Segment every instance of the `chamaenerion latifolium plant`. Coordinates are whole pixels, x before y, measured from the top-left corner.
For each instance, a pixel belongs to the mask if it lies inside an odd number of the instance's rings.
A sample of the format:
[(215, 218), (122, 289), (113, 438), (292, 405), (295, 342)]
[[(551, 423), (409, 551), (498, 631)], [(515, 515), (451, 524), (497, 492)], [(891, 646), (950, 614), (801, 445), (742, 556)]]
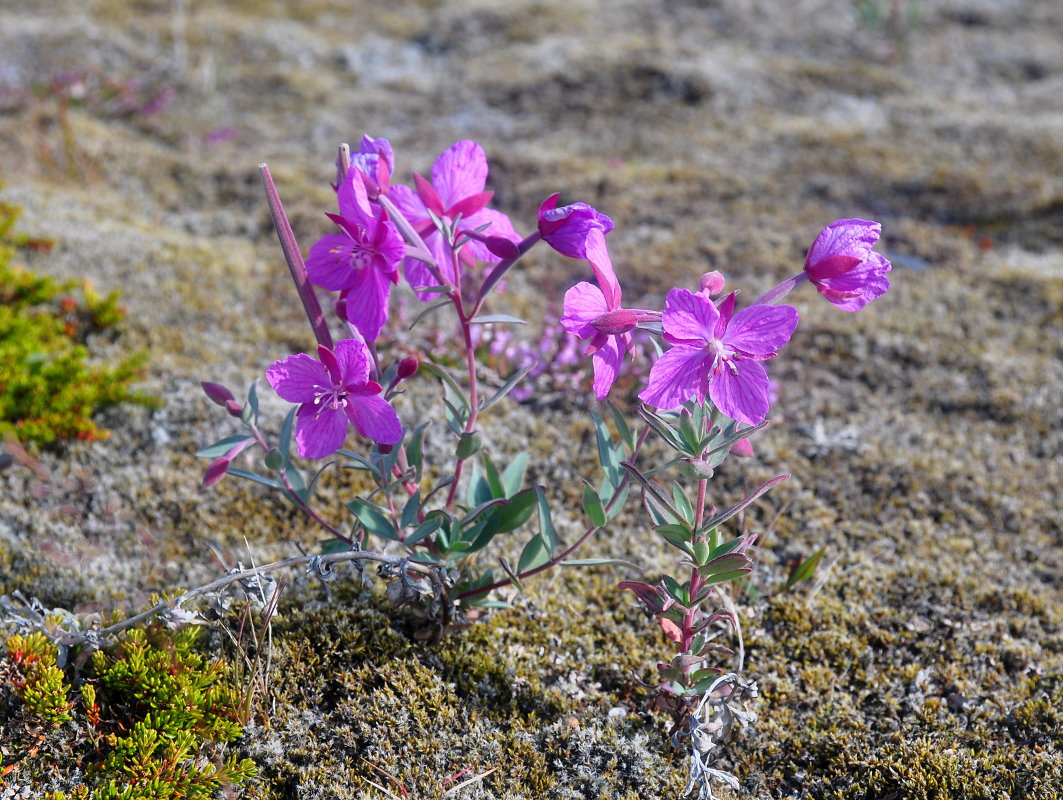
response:
[[(228, 473), (272, 487), (301, 509), (329, 535), (320, 554), (308, 557), (311, 570), (328, 577), (336, 561), (375, 562), (393, 603), (413, 609), (417, 636), (431, 640), (466, 621), (470, 609), (502, 605), (495, 592), (562, 564), (603, 562), (572, 557), (582, 544), (611, 523), (635, 485), (655, 532), (679, 552), (678, 571), (655, 584), (624, 580), (674, 645), (675, 655), (659, 665), (658, 704), (674, 716), (673, 741), (691, 754), (689, 791), (710, 798), (713, 779), (738, 786), (736, 778), (709, 766), (713, 751), (734, 723), (751, 717), (743, 701), (756, 695), (756, 685), (719, 666), (736, 655), (721, 642), (721, 634), (741, 632), (729, 585), (750, 575), (755, 534), (735, 533), (726, 523), (786, 475), (776, 476), (733, 507), (720, 511), (708, 501), (708, 481), (729, 452), (751, 452), (748, 438), (767, 424), (770, 384), (763, 365), (789, 341), (800, 319), (796, 307), (779, 303), (796, 286), (809, 281), (836, 307), (855, 312), (889, 289), (890, 262), (872, 250), (880, 235), (879, 223), (855, 219), (836, 220), (818, 235), (799, 273), (744, 308), (717, 271), (668, 292), (663, 309), (625, 307), (605, 240), (615, 225), (609, 217), (583, 202), (559, 207), (556, 193), (539, 207), (535, 231), (522, 238), (506, 215), (490, 206), (485, 153), (477, 142), (459, 141), (440, 155), (427, 178), (414, 173), (412, 186), (391, 184), (395, 158), (387, 140), (364, 137), (356, 154), (341, 146), (336, 175), (337, 213), (328, 214), (338, 228), (312, 245), (304, 262), (265, 164), (261, 168), (281, 244), (317, 343), (316, 350), (280, 358), (265, 373), (278, 396), (294, 405), (273, 438), (260, 426), (256, 386), (241, 405), (223, 385), (203, 383), (207, 396), (241, 421), (244, 430), (199, 452), (211, 460), (203, 482), (210, 486)], [(592, 410), (602, 477), (584, 484), (582, 500), (587, 529), (573, 541), (562, 541), (551, 520), (550, 487), (525, 482), (529, 455), (488, 453), (479, 432), (480, 420), (527, 376), (528, 366), (513, 372), (495, 392), (486, 392), (477, 370), (477, 332), (485, 326), (513, 326), (524, 321), (488, 310), (489, 300), (526, 253), (542, 241), (566, 257), (587, 262), (594, 281), (580, 281), (565, 293), (561, 325), (582, 342), (593, 366), (595, 399), (605, 402), (637, 330), (660, 340), (634, 427), (613, 404), (606, 406), (616, 432)], [(379, 352), (377, 343), (389, 316), (390, 291), (402, 278), (425, 306), (413, 322), (447, 309), (456, 320), (458, 356), (395, 357)], [(428, 417), (401, 420), (392, 403), (417, 372), (439, 380), (450, 462), (427, 469)], [(351, 528), (334, 527), (315, 507), (315, 488), (323, 471), (333, 465), (366, 471), (376, 487), (366, 496), (350, 497)], [(640, 464), (642, 446), (652, 432), (672, 453), (662, 464)], [(312, 285), (328, 291), (344, 337), (336, 342)], [(264, 453), (257, 471), (235, 466), (244, 451), (255, 446)], [(305, 473), (293, 458), (292, 445), (301, 460), (325, 464)], [(351, 425), (365, 446), (345, 450)], [(455, 375), (442, 362), (462, 364)]]

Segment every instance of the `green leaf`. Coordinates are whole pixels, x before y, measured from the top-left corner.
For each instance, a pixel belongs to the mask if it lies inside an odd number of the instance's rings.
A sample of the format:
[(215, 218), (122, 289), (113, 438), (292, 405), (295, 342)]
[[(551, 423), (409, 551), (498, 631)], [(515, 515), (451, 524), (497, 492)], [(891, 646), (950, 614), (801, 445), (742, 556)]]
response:
[(657, 526), (653, 529), (667, 541), (686, 553), (690, 554), (692, 550), (691, 542), (692, 530), (688, 527), (681, 524), (672, 523)]
[[(462, 531), (460, 540), (468, 545), (467, 552), (471, 553), (483, 548), (490, 542), (498, 531), (498, 524), (497, 515), (489, 514), (480, 519), (476, 524)], [(505, 502), (501, 498), (498, 502)]]
[(385, 510), (378, 507), (359, 498), (356, 498), (346, 504), (347, 508), (355, 515), (358, 520), (369, 533), (385, 540), (398, 541), (398, 534), (394, 526), (386, 515)]
[(672, 426), (662, 417), (652, 412), (644, 406), (640, 406), (637, 411), (640, 416), (657, 431), (657, 432), (674, 450), (682, 452), (684, 448), (682, 439)]
[(308, 497), (306, 484), (301, 473), (289, 461), (283, 465), (283, 473), (297, 496), (305, 503)]
[(674, 579), (665, 574), (662, 578), (662, 586), (672, 599), (685, 606), (689, 603), (689, 597), (687, 589), (681, 585)]
[(353, 548), (350, 544), (340, 539), (333, 538), (322, 542), (320, 549), (323, 555), (346, 552)]
[(697, 567), (698, 573), (705, 578), (710, 578), (717, 574), (725, 574), (738, 571), (751, 571), (750, 560), (744, 555), (733, 553), (729, 553), (712, 558), (704, 564)]
[(410, 527), (417, 520), (418, 512), (421, 506), (420, 491), (416, 490), (409, 498), (405, 504), (401, 513), (400, 525), (403, 529)]
[(267, 468), (274, 471), (279, 470), (284, 466), (285, 462), (284, 456), (282, 454), (277, 448), (273, 448), (264, 456), (264, 463)]
[(508, 562), (504, 557), (500, 557), (499, 561), (502, 568), (513, 585), (517, 588), (520, 593), (524, 594), (524, 589), (522, 584), (516, 574), (512, 569)]
[(474, 507), (479, 506), (493, 499), (492, 491), (488, 481), (479, 471), (478, 466), (474, 464), (470, 477), (466, 497), (466, 504), (470, 507)]
[(524, 480), (526, 470), (529, 460), (529, 455), (525, 450), (516, 455), (514, 459), (511, 463), (504, 471), (502, 475), (502, 482), (505, 489), (505, 497), (512, 498), (519, 492)]
[(628, 424), (624, 415), (618, 407), (612, 401), (608, 401), (608, 406), (610, 410), (619, 435), (629, 451), (634, 451), (636, 440), (633, 432)]
[(405, 537), (404, 542), (407, 546), (411, 546), (434, 533), (442, 526), (444, 520), (444, 516), (433, 516), (429, 515), (423, 523), (413, 530), (410, 534)]
[(582, 501), (583, 509), (594, 525), (598, 527), (603, 527), (606, 523), (606, 515), (602, 502), (597, 493), (590, 484), (584, 481), (584, 485)]
[(746, 498), (734, 506), (718, 514), (703, 524), (706, 529), (717, 527), (723, 522), (739, 513), (743, 509), (774, 486), (784, 480), (790, 477), (787, 473), (771, 479), (765, 483)]
[(505, 498), (507, 495), (499, 473), (492, 460), (489, 454), (485, 451), (484, 458), (485, 475), (493, 497), (498, 498)]
[(539, 518), (540, 535), (551, 557), (556, 549), (558, 543), (558, 539), (556, 531), (552, 522), (550, 510), (546, 498), (545, 494), (541, 486), (535, 484), (534, 489), (536, 495)]
[(464, 409), (460, 409), (454, 406), (448, 399), (444, 398), (445, 413), (447, 425), (456, 435), (460, 436), (464, 431), (464, 427), (466, 420)]
[(512, 531), (518, 528), (530, 519), (536, 508), (537, 497), (533, 489), (526, 489), (512, 496), (508, 505), (500, 508), (498, 514), (499, 526), (498, 533), (504, 533)]
[(532, 369), (534, 369), (538, 362), (532, 364), (517, 371), (508, 378), (502, 387), (497, 390), (488, 400), (481, 405), (481, 411), (485, 411), (505, 397)]
[(694, 510), (688, 499), (685, 495), (681, 486), (677, 483), (673, 483), (672, 494), (673, 502), (676, 509), (688, 524), (693, 525), (695, 518)]
[(322, 475), (327, 469), (335, 464), (335, 462), (328, 462), (319, 468), (312, 477), (307, 487), (307, 503), (312, 498), (319, 480)]
[(448, 391), (448, 396), (453, 395), (454, 399), (461, 404), (466, 411), (469, 407), (469, 403), (459, 385), (449, 373), (441, 366), (429, 360), (425, 359), (420, 362), (420, 368), (424, 371), (437, 377), (441, 380)]
[(379, 468), (371, 460), (360, 454), (354, 453), (348, 450), (340, 449), (337, 454), (349, 459), (354, 463), (343, 464), (344, 468), (370, 471), (376, 480), (380, 482), (381, 477)]
[[(451, 300), (447, 297), (434, 301), (421, 310), (414, 318), (408, 327), (410, 331), (423, 319), (432, 313), (450, 304)], [(438, 288), (445, 291), (448, 287), (423, 287), (418, 290), (424, 292), (430, 288)]]
[[(600, 462), (613, 491), (619, 486), (623, 473), (621, 465), (623, 458), (622, 448), (614, 447), (611, 436), (603, 419), (592, 409), (591, 414), (594, 423)], [(609, 491), (610, 498), (613, 492)], [(604, 498), (605, 491), (601, 494)]]
[(201, 450), (195, 454), (197, 457), (214, 459), (224, 455), (230, 451), (235, 446), (252, 438), (253, 437), (241, 434), (238, 434), (224, 438)]
[(475, 519), (491, 509), (508, 504), (508, 501), (504, 498), (491, 498), (474, 508), (461, 518), (460, 523), (463, 527), (473, 522)]
[(257, 378), (251, 385), (249, 389), (247, 402), (251, 412), (253, 422), (257, 425), (259, 417), (259, 403), (257, 389)]
[(482, 436), (475, 430), (470, 432), (464, 432), (460, 435), (456, 450), (456, 457), (460, 460), (466, 460), (481, 450), (483, 443)]
[(523, 550), (518, 563), (518, 573), (524, 573), (534, 569), (548, 562), (550, 558), (549, 550), (540, 535), (535, 535), (526, 545)]
[(741, 578), (752, 572), (752, 567), (736, 570), (730, 572), (710, 575), (703, 578), (703, 587), (708, 587), (717, 585)]
[(406, 450), (407, 462), (415, 471), (416, 478), (419, 480), (423, 471), (423, 453), (425, 429), (429, 423), (425, 422), (415, 427), (409, 435)]
[(645, 571), (643, 568), (632, 562), (623, 559), (607, 558), (586, 558), (582, 559), (572, 559), (559, 562), (559, 566), (589, 566), (612, 565), (619, 565), (633, 568), (641, 572)]
[(825, 553), (825, 549), (821, 548), (808, 558), (803, 561), (791, 574), (785, 583), (779, 591), (787, 591), (800, 582), (811, 578)]
[(469, 320), (469, 324), (487, 325), (492, 324), (509, 324), (528, 325), (526, 321), (510, 315), (502, 314), (491, 314), (489, 315), (481, 315)]
[(247, 479), (265, 486), (275, 489), (284, 490), (285, 488), (282, 483), (276, 480), (262, 476), (246, 470), (230, 467), (227, 474)]
[[(282, 463), (286, 463), (289, 460), (292, 435), (295, 416), (298, 410), (298, 406), (293, 406), (288, 412), (282, 425), (279, 442), (278, 449), (282, 459)], [(277, 470), (281, 467), (270, 467)]]
[(609, 507), (607, 510), (607, 519), (612, 520), (620, 513), (626, 501), (631, 485), (630, 483), (626, 483), (614, 497), (610, 498)]
[(679, 432), (685, 445), (684, 449), (687, 455), (694, 457), (699, 457), (701, 450), (701, 435), (695, 428), (692, 414), (688, 409), (684, 408), (680, 414), (679, 419)]

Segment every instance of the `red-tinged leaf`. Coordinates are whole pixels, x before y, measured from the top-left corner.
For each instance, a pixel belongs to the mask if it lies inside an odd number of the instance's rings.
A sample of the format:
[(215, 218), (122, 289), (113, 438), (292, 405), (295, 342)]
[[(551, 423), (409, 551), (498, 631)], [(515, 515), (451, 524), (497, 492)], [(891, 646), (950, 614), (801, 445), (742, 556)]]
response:
[(682, 628), (674, 622), (664, 617), (658, 617), (658, 621), (666, 636), (677, 643), (681, 643), (683, 636)]
[(226, 475), (231, 464), (231, 458), (227, 456), (222, 456), (211, 463), (205, 471), (202, 483), (204, 487), (210, 487), (219, 481)]
[(618, 588), (632, 590), (652, 613), (660, 613), (668, 609), (675, 601), (670, 597), (659, 587), (637, 581), (623, 581), (618, 584)]

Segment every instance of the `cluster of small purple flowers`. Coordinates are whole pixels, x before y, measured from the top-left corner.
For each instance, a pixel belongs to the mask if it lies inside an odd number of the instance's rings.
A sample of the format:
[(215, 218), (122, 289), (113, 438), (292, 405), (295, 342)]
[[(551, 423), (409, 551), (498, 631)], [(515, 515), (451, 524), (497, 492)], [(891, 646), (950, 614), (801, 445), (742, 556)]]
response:
[[(837, 220), (819, 233), (800, 272), (748, 307), (736, 309), (736, 291), (723, 295), (723, 278), (716, 272), (703, 276), (696, 291), (680, 287), (669, 291), (663, 310), (626, 308), (605, 240), (615, 225), (610, 218), (583, 202), (559, 207), (556, 193), (539, 207), (537, 231), (522, 239), (505, 213), (488, 207), (493, 193), (485, 190), (488, 167), (483, 149), (473, 141), (460, 141), (438, 156), (429, 180), (415, 173), (412, 187), (391, 184), (395, 156), (387, 140), (363, 137), (359, 151), (337, 170), (338, 214), (328, 214), (340, 229), (311, 246), (305, 269), (311, 282), (338, 295), (334, 307), (351, 334), (333, 348), (320, 341), (317, 358), (302, 353), (274, 363), (266, 377), (281, 397), (300, 406), (295, 437), (300, 456), (321, 459), (343, 446), (349, 421), (358, 433), (386, 446), (399, 443), (403, 429), (394, 410), (383, 397), (373, 346), (388, 319), (391, 288), (402, 276), (423, 302), (443, 295), (457, 304), (463, 322), (474, 322), (486, 295), (529, 248), (540, 240), (567, 257), (587, 261), (595, 281), (579, 281), (566, 292), (559, 325), (586, 345), (582, 351), (593, 363), (595, 397), (603, 401), (616, 381), (636, 330), (659, 334), (669, 347), (652, 366), (646, 387), (637, 395), (646, 405), (662, 410), (677, 409), (693, 398), (701, 405), (707, 397), (724, 416), (757, 426), (768, 414), (770, 384), (761, 362), (772, 359), (791, 337), (800, 319), (796, 308), (777, 303), (800, 282), (810, 280), (830, 303), (852, 312), (888, 291), (890, 262), (872, 250), (880, 235), (879, 223), (856, 219)], [(515, 357), (503, 333), (495, 338), (491, 348), (534, 375), (527, 349)], [(473, 297), (462, 278), (481, 265), (494, 265)], [(571, 360), (575, 351), (569, 345), (551, 352), (562, 363)], [(546, 342), (540, 342), (540, 356), (547, 356)]]

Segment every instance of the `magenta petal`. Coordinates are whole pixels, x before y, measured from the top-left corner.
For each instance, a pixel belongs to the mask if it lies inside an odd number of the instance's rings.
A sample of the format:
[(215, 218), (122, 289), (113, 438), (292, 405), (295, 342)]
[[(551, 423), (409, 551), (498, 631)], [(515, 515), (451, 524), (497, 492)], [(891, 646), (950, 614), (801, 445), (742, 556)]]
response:
[(708, 354), (704, 347), (678, 345), (665, 352), (655, 363), (651, 369), (648, 384), (639, 397), (646, 404), (664, 410), (677, 408), (697, 394)]
[(759, 424), (767, 414), (769, 407), (768, 395), (770, 386), (766, 371), (758, 362), (746, 359), (733, 362), (738, 374), (734, 374), (726, 366), (712, 377), (709, 386), (709, 396), (721, 413), (738, 421), (753, 425)]
[(619, 308), (621, 303), (622, 295), (608, 252), (603, 232), (598, 229), (593, 229), (587, 234), (586, 247), (586, 258), (590, 262), (607, 303), (610, 310)]
[(353, 169), (348, 171), (347, 175), (338, 189), (338, 204), (341, 216), (349, 220), (360, 220), (367, 216), (372, 218), (373, 214), (366, 190), (365, 183), (359, 171)]
[(366, 269), (359, 272), (345, 297), (346, 301), (345, 316), (348, 322), (352, 324), (368, 343), (376, 340), (388, 318), (388, 303), (391, 284), (387, 274), (377, 269)]
[(716, 325), (719, 318), (719, 310), (709, 298), (686, 289), (675, 288), (670, 290), (666, 298), (665, 309), (662, 314), (662, 324), (667, 341), (677, 344), (682, 343), (700, 346), (714, 338)]
[(327, 234), (312, 245), (306, 260), (307, 275), (312, 283), (330, 291), (337, 291), (349, 288), (359, 271), (357, 253), (360, 247), (356, 241), (345, 234)]
[(859, 219), (842, 219), (832, 223), (820, 232), (808, 254), (805, 264), (806, 270), (811, 265), (830, 257), (839, 255), (854, 257), (862, 261), (866, 260), (881, 234), (881, 225), (876, 222)]
[(596, 286), (587, 282), (579, 282), (566, 292), (563, 303), (563, 312), (560, 322), (565, 330), (584, 339), (592, 337), (598, 332), (589, 325), (595, 319), (609, 310), (601, 290)]
[(374, 394), (359, 393), (349, 395), (346, 407), (346, 415), (360, 434), (381, 444), (392, 445), (398, 444), (403, 435), (402, 425), (395, 411), (383, 398)]
[(813, 282), (818, 282), (847, 273), (860, 265), (863, 261), (855, 256), (837, 255), (832, 255), (806, 266), (806, 273)]
[(342, 379), (342, 385), (347, 389), (364, 386), (368, 382), (371, 365), (371, 356), (365, 343), (356, 339), (344, 339), (335, 344), (334, 353)]
[(592, 362), (594, 373), (594, 380), (593, 385), (597, 401), (604, 401), (617, 377), (624, 354), (624, 350), (616, 337), (608, 336), (606, 342), (599, 347), (592, 356)]
[(340, 408), (307, 403), (300, 406), (296, 419), (296, 431), (295, 438), (299, 455), (304, 458), (313, 459), (323, 458), (332, 454), (343, 445), (347, 434), (347, 417)]
[(890, 288), (891, 284), (886, 275), (891, 269), (891, 263), (878, 253), (872, 252), (866, 262), (858, 268), (844, 275), (828, 279), (817, 286), (818, 290), (838, 308), (852, 312), (858, 311), (870, 302), (885, 294)]
[(770, 357), (788, 342), (800, 320), (797, 309), (788, 305), (753, 305), (738, 312), (732, 319), (723, 338), (724, 343), (730, 347), (755, 356)]
[(432, 184), (442, 201), (444, 208), (448, 208), (466, 197), (478, 194), (484, 190), (488, 173), (488, 164), (483, 148), (475, 142), (468, 140), (462, 140), (451, 146), (436, 159), (431, 171)]
[(296, 354), (273, 363), (266, 371), (267, 380), (281, 398), (292, 403), (312, 403), (316, 396), (315, 387), (331, 386), (331, 381), (325, 369), (320, 362), (305, 354)]
[(417, 193), (405, 185), (395, 185), (390, 187), (387, 196), (409, 222), (416, 227), (422, 221), (428, 218), (427, 208)]

